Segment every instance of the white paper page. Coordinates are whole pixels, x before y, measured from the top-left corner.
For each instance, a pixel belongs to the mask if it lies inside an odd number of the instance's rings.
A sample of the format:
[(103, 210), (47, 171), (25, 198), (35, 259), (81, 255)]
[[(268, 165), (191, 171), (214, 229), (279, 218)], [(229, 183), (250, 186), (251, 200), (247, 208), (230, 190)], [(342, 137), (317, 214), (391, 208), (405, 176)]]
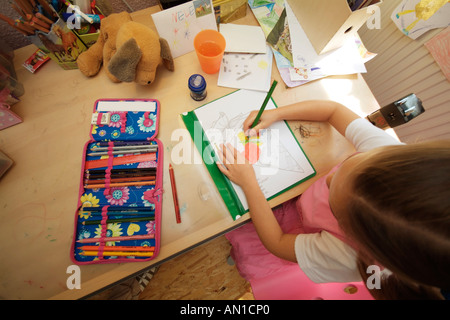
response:
[(260, 26), (255, 26), (241, 25), (231, 24), (220, 24), (220, 32), (224, 37), (226, 41), (226, 45), (225, 52), (242, 53), (266, 53), (266, 42), (264, 34)]
[[(216, 149), (223, 143), (229, 142), (240, 152), (245, 153), (248, 144), (259, 144), (259, 156), (252, 161), (259, 184), (266, 198), (270, 197), (314, 173), (313, 169), (292, 133), (284, 121), (275, 123), (261, 134), (259, 139), (246, 143), (242, 129), (243, 123), (250, 112), (260, 108), (266, 96), (265, 92), (246, 90), (239, 90), (199, 108), (194, 111), (201, 124), (203, 129), (211, 144)], [(241, 188), (234, 184), (232, 184), (241, 202), (247, 211), (248, 204)], [(266, 107), (266, 111), (276, 107), (271, 99)]]
[(266, 54), (253, 54), (249, 53), (245, 54), (231, 53), (225, 53), (223, 57), (218, 79), (218, 86), (230, 87), (231, 88), (255, 90), (268, 92), (270, 88), (270, 84), (272, 68), (272, 60), (273, 55), (270, 47), (266, 46)]
[(364, 73), (367, 71), (363, 60), (361, 56), (358, 51), (358, 48), (356, 44), (356, 39), (352, 37), (352, 38), (345, 42), (343, 46), (332, 51), (319, 55), (316, 61), (315, 66), (319, 68), (322, 71), (330, 75), (339, 75), (359, 73)]
[[(205, 29), (210, 29), (217, 30), (217, 26), (215, 20), (214, 11), (211, 0), (199, 0), (192, 1), (152, 14), (152, 18), (154, 22), (160, 37), (166, 39), (170, 47), (173, 58), (178, 57), (194, 50), (193, 40), (198, 33)], [(197, 9), (201, 5), (205, 11), (198, 12)], [(210, 12), (205, 15), (204, 12)]]
[(140, 112), (138, 111), (147, 112), (154, 112), (156, 109), (156, 102), (152, 101), (138, 101), (140, 100), (132, 101), (123, 100), (121, 101), (111, 101), (105, 100), (107, 101), (99, 101), (97, 104), (97, 112), (116, 111), (129, 111)]
[(294, 67), (299, 70), (306, 69), (304, 72), (301, 72), (302, 77), (293, 80), (313, 80), (321, 78), (328, 75), (336, 75), (360, 73), (367, 72), (363, 60), (359, 54), (358, 49), (354, 41), (345, 43), (341, 48), (319, 55), (318, 55), (289, 5), (286, 0), (286, 11), (290, 33), (292, 46), (292, 52)]

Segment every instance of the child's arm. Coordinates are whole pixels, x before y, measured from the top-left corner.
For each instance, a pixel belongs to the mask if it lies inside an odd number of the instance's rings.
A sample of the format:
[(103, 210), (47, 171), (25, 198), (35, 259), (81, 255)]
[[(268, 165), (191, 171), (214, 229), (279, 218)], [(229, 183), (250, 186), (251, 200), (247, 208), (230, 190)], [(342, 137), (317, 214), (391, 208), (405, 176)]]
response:
[[(230, 145), (222, 146), (223, 153), (219, 154), (223, 164), (218, 164), (218, 168), (232, 181), (240, 186), (244, 192), (248, 203), (251, 218), (259, 237), (267, 250), (279, 257), (286, 260), (297, 262), (295, 252), (295, 244), (296, 234), (285, 234), (281, 229), (267, 201), (258, 184), (253, 168), (239, 152)], [(261, 129), (269, 127), (273, 122), (284, 120), (299, 120), (328, 122), (332, 125), (344, 136), (347, 124), (360, 117), (341, 104), (331, 101), (322, 101), (316, 100), (300, 102), (292, 105), (271, 110), (264, 111), (257, 126), (254, 127), (253, 134)], [(244, 123), (244, 131), (247, 132), (254, 120), (258, 111), (254, 111), (249, 116)]]
[(244, 191), (249, 207), (250, 214), (257, 233), (267, 250), (279, 257), (286, 260), (297, 262), (294, 249), (296, 236), (295, 234), (285, 234), (281, 229), (267, 201), (258, 184), (252, 165), (232, 146), (229, 144), (226, 146), (222, 146), (223, 154), (219, 154), (223, 164), (218, 164), (218, 168), (232, 181), (240, 186)]
[[(253, 133), (250, 129), (249, 135), (253, 134), (261, 129), (269, 127), (274, 122), (282, 120), (299, 120), (310, 121), (329, 122), (339, 132), (343, 135), (345, 135), (345, 130), (352, 121), (360, 117), (348, 108), (334, 101), (320, 100), (311, 100), (309, 101), (303, 101), (287, 106), (265, 111), (263, 113), (258, 124), (253, 129)], [(243, 126), (244, 132), (248, 131), (255, 118), (258, 111), (253, 111), (245, 121)]]

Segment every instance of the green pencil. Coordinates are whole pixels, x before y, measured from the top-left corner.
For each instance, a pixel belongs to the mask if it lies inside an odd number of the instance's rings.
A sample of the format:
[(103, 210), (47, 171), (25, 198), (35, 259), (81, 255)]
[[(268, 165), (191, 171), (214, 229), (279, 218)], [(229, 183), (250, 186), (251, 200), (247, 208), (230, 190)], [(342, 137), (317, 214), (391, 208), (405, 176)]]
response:
[[(136, 217), (132, 218), (112, 219), (108, 219), (106, 222), (107, 224), (112, 223), (132, 222), (145, 221), (151, 221), (155, 220), (155, 217), (153, 216), (149, 217)], [(102, 220), (88, 220), (82, 222), (83, 225), (87, 225), (100, 224)]]
[(277, 84), (277, 82), (278, 81), (274, 80), (270, 89), (255, 119), (252, 125), (251, 124), (251, 128), (255, 127), (258, 123), (263, 112)]

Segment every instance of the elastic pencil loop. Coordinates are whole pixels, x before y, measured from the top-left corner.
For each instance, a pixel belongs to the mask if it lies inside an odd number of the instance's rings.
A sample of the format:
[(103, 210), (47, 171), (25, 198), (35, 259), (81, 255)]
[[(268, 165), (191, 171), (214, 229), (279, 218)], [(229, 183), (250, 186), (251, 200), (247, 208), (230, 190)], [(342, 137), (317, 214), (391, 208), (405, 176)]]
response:
[(125, 111), (126, 112), (121, 112), (120, 116), (121, 118), (121, 130), (120, 128), (121, 133), (125, 133), (126, 131), (127, 116), (127, 112)]
[(101, 118), (100, 113), (97, 117), (96, 124), (100, 126), (103, 124), (101, 124), (102, 116)]
[[(101, 234), (101, 238), (105, 238), (107, 234), (107, 224), (106, 222), (108, 218), (108, 211), (109, 205), (107, 205), (102, 207), (102, 216), (101, 227), (102, 229)], [(104, 240), (102, 240), (99, 245), (98, 252), (98, 258), (100, 259), (104, 259), (103, 254), (105, 244), (106, 246), (106, 241)]]
[(144, 193), (143, 198), (144, 196), (144, 200), (146, 200), (152, 203), (160, 202), (159, 201), (159, 197), (162, 193), (162, 189), (159, 189), (155, 190), (149, 190), (145, 192)]
[(101, 237), (104, 238), (106, 237), (107, 230), (106, 226), (106, 222), (108, 218), (108, 211), (109, 205), (106, 205), (102, 207), (102, 216), (101, 225), (102, 227), (101, 234), (102, 232)]
[(104, 224), (103, 222), (107, 220), (108, 216), (108, 211), (109, 205), (105, 205), (107, 206), (103, 206), (102, 209), (102, 224)]

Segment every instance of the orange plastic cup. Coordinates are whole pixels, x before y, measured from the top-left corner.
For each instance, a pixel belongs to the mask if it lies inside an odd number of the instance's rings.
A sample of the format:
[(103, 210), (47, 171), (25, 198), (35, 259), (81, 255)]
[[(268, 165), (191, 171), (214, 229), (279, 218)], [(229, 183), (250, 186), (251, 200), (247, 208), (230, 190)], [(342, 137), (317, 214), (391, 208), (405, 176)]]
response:
[(201, 67), (204, 72), (208, 74), (212, 74), (217, 73), (220, 69), (221, 62), (224, 52), (226, 46), (226, 42), (224, 36), (220, 32), (210, 29), (200, 31), (195, 37), (194, 40), (194, 47), (198, 57)]

